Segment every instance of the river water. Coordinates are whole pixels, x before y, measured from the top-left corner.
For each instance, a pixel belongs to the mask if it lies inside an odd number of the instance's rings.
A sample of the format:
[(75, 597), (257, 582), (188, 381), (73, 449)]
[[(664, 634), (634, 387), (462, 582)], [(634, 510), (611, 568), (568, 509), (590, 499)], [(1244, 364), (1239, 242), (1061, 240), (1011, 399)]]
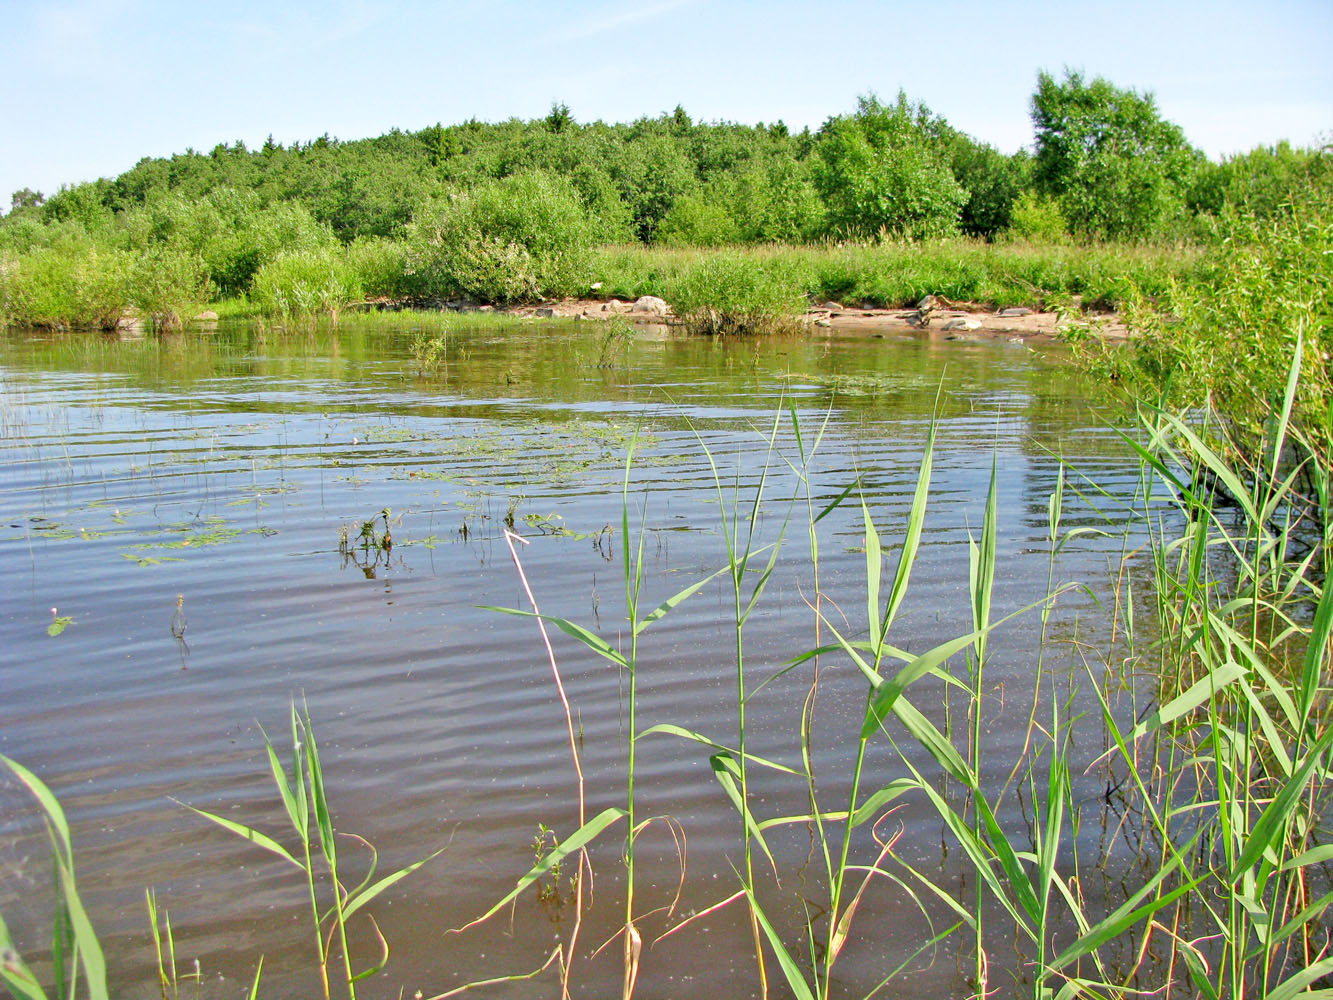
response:
[[(59, 796), (72, 821), (80, 884), (121, 996), (155, 994), (157, 975), (143, 891), (171, 914), (179, 971), (198, 974), (181, 996), (243, 997), (262, 954), (264, 997), (314, 997), (319, 990), (303, 873), (188, 811), (191, 805), (261, 829), (296, 850), (264, 753), (264, 731), (287, 756), (290, 705), (307, 709), (319, 741), (335, 826), (378, 847), (381, 874), (445, 849), (367, 907), (392, 949), (386, 970), (359, 985), (362, 997), (431, 996), (469, 981), (533, 970), (572, 928), (572, 904), (530, 893), (482, 927), (450, 934), (503, 896), (531, 864), (543, 826), (565, 837), (577, 827), (577, 790), (561, 705), (536, 623), (485, 608), (529, 606), (504, 536), (511, 528), (541, 612), (574, 620), (619, 649), (628, 649), (621, 519), (627, 494), (632, 550), (642, 554), (644, 611), (727, 564), (725, 514), (745, 527), (758, 490), (757, 545), (780, 547), (773, 575), (744, 632), (750, 751), (800, 769), (800, 719), (814, 666), (784, 667), (816, 642), (804, 470), (816, 512), (861, 482), (817, 527), (826, 617), (849, 637), (866, 633), (864, 496), (893, 569), (933, 414), (938, 443), (923, 544), (891, 642), (913, 653), (969, 631), (968, 538), (980, 532), (992, 462), (996, 466), (999, 524), (995, 618), (1048, 593), (1048, 500), (1065, 461), (1071, 471), (1064, 526), (1098, 528), (1062, 551), (1055, 572), (1104, 599), (1115, 585), (1123, 542), (1113, 508), (1134, 495), (1138, 469), (1111, 426), (1115, 412), (1067, 362), (1015, 344), (821, 335), (724, 342), (642, 330), (630, 345), (607, 344), (592, 325), (543, 323), (455, 330), (432, 371), (412, 356), (413, 318), (290, 333), (235, 324), (157, 340), (8, 332), (0, 342), (0, 751), (35, 771)], [(638, 743), (639, 817), (661, 816), (640, 834), (636, 910), (645, 940), (638, 995), (680, 998), (759, 995), (748, 921), (736, 903), (653, 943), (666, 930), (736, 891), (741, 828), (700, 744), (656, 734)], [(639, 637), (637, 728), (671, 723), (735, 745), (736, 665), (732, 593), (720, 579), (702, 588)], [(868, 891), (837, 973), (845, 994), (862, 996), (906, 960), (881, 996), (966, 995), (969, 944), (953, 938), (910, 958), (942, 925), (940, 913), (881, 878)], [(580, 740), (589, 814), (624, 803), (629, 680), (616, 666), (559, 632), (553, 640)], [(51, 893), (40, 815), (20, 785), (0, 779), (0, 909), (20, 949), (42, 969)], [(1038, 671), (1040, 619), (1033, 613), (994, 633), (986, 677), (986, 773), (998, 789), (1022, 753)], [(842, 807), (867, 688), (845, 656), (823, 655), (812, 742), (820, 793), (830, 810)], [(576, 994), (603, 997), (619, 990), (620, 944), (588, 956), (624, 919), (623, 825), (594, 843), (595, 895), (584, 921), (573, 979)], [(822, 918), (810, 827), (777, 826), (759, 873), (765, 904), (794, 952), (804, 948), (803, 917)], [(898, 854), (968, 900), (973, 892), (928, 804), (910, 796), (879, 830), (902, 830)], [(1040, 679), (1058, 691), (1088, 680), (1069, 638), (1105, 639), (1105, 616), (1082, 590), (1059, 598)], [(760, 769), (750, 790), (761, 819), (808, 811), (805, 779)], [(927, 678), (915, 703), (962, 740), (962, 699)], [(907, 773), (888, 739), (875, 740), (865, 768), (869, 788)], [(484, 996), (559, 996), (551, 974), (489, 988)], [(352, 948), (359, 967), (378, 955), (373, 928), (354, 919)], [(353, 884), (366, 870), (363, 846), (344, 837), (340, 857)], [(1008, 793), (1000, 813), (1021, 829), (1025, 804)], [(1094, 726), (1077, 751), (1091, 760), (1102, 739)], [(874, 861), (868, 829), (853, 856)], [(1002, 937), (997, 962), (1020, 966)]]

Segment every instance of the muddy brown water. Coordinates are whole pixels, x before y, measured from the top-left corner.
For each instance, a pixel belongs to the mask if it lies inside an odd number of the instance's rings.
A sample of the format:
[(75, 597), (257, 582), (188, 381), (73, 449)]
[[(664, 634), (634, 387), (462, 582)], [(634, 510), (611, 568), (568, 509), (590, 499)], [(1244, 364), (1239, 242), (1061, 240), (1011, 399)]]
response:
[[(200, 971), (181, 996), (242, 997), (262, 954), (264, 997), (315, 997), (318, 985), (302, 873), (185, 810), (187, 802), (292, 841), (267, 770), (261, 726), (283, 746), (290, 703), (307, 705), (322, 750), (336, 827), (375, 843), (385, 872), (443, 847), (445, 852), (369, 906), (392, 950), (386, 971), (358, 986), (361, 997), (430, 996), (468, 981), (533, 970), (571, 925), (572, 907), (527, 896), (483, 927), (449, 934), (498, 900), (530, 865), (542, 824), (565, 836), (576, 827), (576, 792), (561, 709), (535, 623), (481, 608), (527, 605), (502, 532), (523, 536), (522, 563), (544, 613), (575, 619), (615, 646), (626, 642), (621, 516), (627, 450), (631, 531), (642, 540), (646, 608), (726, 563), (710, 448), (731, 514), (765, 487), (756, 537), (783, 547), (770, 587), (744, 634), (751, 688), (814, 644), (806, 517), (792, 466), (801, 466), (786, 407), (798, 412), (810, 461), (816, 509), (859, 477), (893, 566), (933, 410), (940, 414), (935, 473), (924, 543), (892, 641), (913, 652), (969, 631), (967, 537), (980, 529), (993, 456), (1000, 490), (996, 616), (1036, 600), (1047, 590), (1047, 504), (1062, 457), (1113, 497), (1131, 498), (1138, 471), (1109, 425), (1115, 410), (1052, 349), (840, 335), (726, 342), (647, 332), (609, 363), (598, 333), (580, 325), (524, 324), (451, 333), (443, 367), (423, 374), (411, 356), (411, 319), (398, 326), (266, 333), (242, 323), (155, 341), (9, 331), (0, 341), (0, 751), (34, 769), (58, 794), (72, 820), (80, 886), (107, 951), (114, 991), (125, 997), (154, 995), (157, 973), (142, 894), (150, 886), (171, 917), (180, 972)], [(699, 745), (657, 734), (639, 742), (640, 816), (663, 816), (640, 837), (639, 912), (646, 941), (735, 891), (741, 829)], [(641, 636), (638, 726), (672, 722), (731, 745), (737, 724), (730, 592), (711, 584)], [(748, 924), (735, 904), (644, 950), (638, 995), (683, 998), (758, 995)], [(624, 802), (628, 682), (611, 664), (559, 634), (555, 646), (582, 738), (589, 813)], [(21, 787), (0, 779), (0, 914), (40, 969), (51, 908), (40, 816)], [(931, 937), (933, 924), (901, 890), (884, 879), (869, 892), (838, 970), (840, 992), (862, 996)], [(1002, 783), (1021, 748), (1037, 669), (1037, 618), (997, 632), (988, 669), (988, 775)], [(844, 658), (824, 656), (815, 720), (815, 761), (828, 809), (842, 806), (866, 687)], [(573, 980), (579, 996), (619, 991), (619, 945), (587, 955), (615, 932), (623, 912), (623, 827), (595, 844), (596, 887)], [(778, 870), (760, 875), (765, 898), (791, 948), (802, 949), (804, 912), (821, 919), (810, 829), (796, 824), (771, 835)], [(864, 530), (854, 499), (820, 521), (821, 574), (836, 620), (864, 632)], [(799, 715), (811, 678), (808, 664), (774, 679), (748, 702), (751, 751), (799, 766)], [(973, 891), (926, 803), (908, 800), (881, 830), (902, 828), (901, 855), (968, 899)], [(968, 943), (952, 938), (916, 958), (880, 995), (965, 995)], [(1061, 554), (1056, 575), (1108, 593), (1122, 541), (1088, 536)], [(793, 815), (807, 808), (803, 780), (759, 771), (752, 791), (761, 816)], [(1058, 606), (1056, 635), (1105, 630), (1089, 597), (1071, 593)], [(883, 738), (873, 745), (866, 778), (875, 787), (906, 772)], [(1044, 663), (1056, 688), (1082, 677), (1068, 646), (1054, 645)], [(553, 974), (478, 995), (558, 996)], [(1098, 512), (1070, 493), (1065, 525), (1108, 526)], [(925, 681), (917, 703), (943, 726), (943, 686)], [(353, 924), (353, 950), (362, 965), (377, 951), (367, 924)], [(381, 536), (385, 510), (394, 543), (387, 553), (359, 545), (362, 528)], [(355, 882), (365, 855), (349, 838), (342, 855)], [(1006, 801), (1001, 812), (1021, 829), (1021, 803)], [(1079, 752), (1100, 750), (1100, 729), (1091, 729)], [(71, 622), (51, 637), (52, 608)]]

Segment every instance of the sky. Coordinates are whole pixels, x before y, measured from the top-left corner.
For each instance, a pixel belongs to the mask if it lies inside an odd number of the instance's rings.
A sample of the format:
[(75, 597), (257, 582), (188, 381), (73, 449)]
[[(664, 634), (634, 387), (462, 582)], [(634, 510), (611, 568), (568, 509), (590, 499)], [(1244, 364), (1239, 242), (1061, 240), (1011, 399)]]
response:
[(9, 208), (9, 193), (25, 187), (51, 194), (63, 184), (115, 176), (146, 156), (164, 156), (241, 140), (254, 149), (270, 134), (285, 145), (327, 134), (345, 140), (462, 121), (541, 117), (559, 101), (580, 121), (627, 121), (684, 107), (696, 121), (773, 122), (780, 119), (796, 130), (854, 110), (858, 94), (892, 98), (900, 89), (963, 131), (1008, 153), (1032, 143), (1029, 101), (1040, 70), (1060, 76), (1067, 67), (1154, 95), (1161, 115), (1181, 126), (1190, 141), (1214, 159), (1285, 139), (1302, 146), (1333, 138), (1333, 3), (1328, 0), (1140, 0), (1046, 3), (1033, 0), (874, 2), (843, 0), (654, 0), (635, 2), (341, 0), (197, 3), (171, 0), (0, 0), (0, 210)]

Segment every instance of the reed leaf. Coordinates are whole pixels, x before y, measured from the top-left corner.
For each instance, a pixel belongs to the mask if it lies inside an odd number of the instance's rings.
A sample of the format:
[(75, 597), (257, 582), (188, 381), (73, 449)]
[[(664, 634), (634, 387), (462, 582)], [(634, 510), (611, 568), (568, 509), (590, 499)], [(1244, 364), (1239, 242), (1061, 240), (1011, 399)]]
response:
[(307, 866), (296, 858), (284, 847), (271, 837), (251, 827), (179, 801), (172, 799), (177, 804), (254, 844), (274, 854), (304, 871)]
[[(659, 734), (673, 735), (691, 742), (696, 742), (721, 753), (735, 757), (739, 752), (733, 748), (714, 742), (701, 734), (676, 725), (667, 723), (655, 725), (640, 732), (637, 738), (642, 739), (650, 735)], [(781, 772), (794, 775), (799, 773), (795, 769), (774, 761), (747, 752), (745, 756), (747, 761)]]
[(756, 899), (752, 889), (747, 886), (745, 890), (752, 912), (763, 931), (793, 994), (799, 1000), (816, 1000), (815, 995), (806, 981), (799, 967)]
[[(104, 952), (76, 888), (72, 842), (68, 822), (63, 809), (54, 794), (33, 772), (1, 753), (0, 760), (37, 799), (44, 815), (55, 864), (56, 875), (62, 902), (57, 903), (57, 922), (67, 920), (72, 938), (76, 957), (86, 979), (89, 1000), (106, 1000), (108, 993)], [(63, 956), (56, 956), (57, 974), (63, 977)]]
[(47, 1000), (47, 995), (42, 989), (36, 976), (23, 960), (16, 947), (2, 915), (0, 915), (0, 955), (5, 956), (0, 963), (0, 982), (7, 987), (17, 1000)]

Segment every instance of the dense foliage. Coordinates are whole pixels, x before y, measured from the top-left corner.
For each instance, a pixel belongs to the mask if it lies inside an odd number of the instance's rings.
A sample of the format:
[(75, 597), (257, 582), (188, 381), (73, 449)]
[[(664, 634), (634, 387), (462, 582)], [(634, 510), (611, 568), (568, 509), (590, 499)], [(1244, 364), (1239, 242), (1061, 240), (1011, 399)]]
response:
[[(327, 136), (285, 147), (270, 139), (255, 151), (238, 142), (141, 162), (121, 176), (63, 188), (49, 198), (27, 187), (13, 194), (11, 211), (0, 219), (0, 320), (55, 328), (111, 326), (129, 311), (166, 329), (208, 296), (258, 295), (264, 308), (283, 316), (313, 297), (308, 271), (318, 260), (332, 268), (329, 303), (353, 297), (430, 300), (463, 297), (502, 302), (587, 291), (594, 282), (613, 283), (600, 247), (640, 244), (665, 248), (914, 244), (933, 260), (927, 241), (947, 240), (954, 264), (932, 263), (932, 291), (963, 298), (997, 286), (990, 262), (980, 282), (959, 236), (1001, 245), (1087, 243), (1111, 240), (1167, 244), (1211, 239), (1235, 217), (1276, 218), (1302, 193), (1327, 189), (1333, 179), (1328, 152), (1279, 145), (1213, 164), (1189, 146), (1179, 128), (1161, 118), (1150, 96), (1068, 72), (1061, 81), (1042, 73), (1032, 100), (1036, 153), (1004, 154), (958, 131), (920, 102), (863, 96), (852, 113), (830, 117), (818, 130), (793, 133), (783, 124), (695, 123), (683, 109), (629, 123), (579, 122), (564, 104), (537, 120), (439, 125), (347, 143)], [(827, 261), (805, 290), (897, 303), (917, 279), (886, 273), (881, 260)], [(1039, 303), (1088, 283), (1052, 272), (1056, 253), (1032, 282), (1026, 257), (998, 285), (1027, 283), (1025, 301)], [(664, 288), (651, 276), (633, 282)]]
[(1184, 201), (1201, 155), (1188, 145), (1180, 128), (1160, 117), (1151, 96), (1117, 88), (1101, 77), (1087, 83), (1080, 74), (1068, 71), (1062, 83), (1043, 71), (1031, 104), (1036, 140), (1034, 179), (1038, 190), (1054, 196), (1074, 233), (1097, 238), (1144, 237), (1182, 227)]

